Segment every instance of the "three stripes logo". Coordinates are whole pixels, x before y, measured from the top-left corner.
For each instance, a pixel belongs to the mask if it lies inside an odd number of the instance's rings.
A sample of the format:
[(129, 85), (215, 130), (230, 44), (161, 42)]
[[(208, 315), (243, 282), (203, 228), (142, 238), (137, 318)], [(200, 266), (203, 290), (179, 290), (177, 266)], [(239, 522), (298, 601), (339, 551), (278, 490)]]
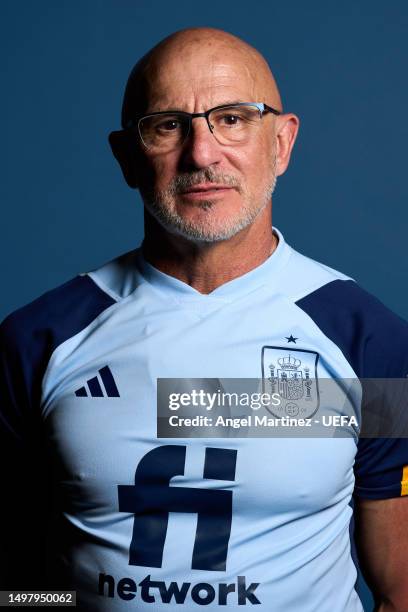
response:
[(81, 387), (74, 392), (77, 397), (120, 397), (120, 395), (111, 371), (109, 367), (106, 366), (98, 370), (98, 375), (86, 381), (86, 385)]

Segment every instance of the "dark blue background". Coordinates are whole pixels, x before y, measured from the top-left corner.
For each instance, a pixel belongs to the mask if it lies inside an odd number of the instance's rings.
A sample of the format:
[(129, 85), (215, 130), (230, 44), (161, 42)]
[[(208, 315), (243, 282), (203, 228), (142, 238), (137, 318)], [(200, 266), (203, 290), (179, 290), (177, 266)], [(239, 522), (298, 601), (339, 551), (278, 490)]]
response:
[(2, 276), (3, 293), (0, 308), (0, 318), (42, 292), (139, 244), (142, 236), (142, 206), (138, 195), (126, 187), (107, 144), (108, 131), (118, 127), (123, 89), (131, 66), (148, 48), (173, 30), (193, 25), (209, 25), (232, 31), (257, 47), (270, 62), (282, 92), (285, 109), (296, 112), (301, 117), (301, 129), (290, 170), (279, 180), (274, 200), (274, 223), (282, 230), (288, 242), (302, 252), (352, 276), (403, 317), (408, 318), (408, 293), (406, 289), (407, 162), (408, 54), (408, 4), (403, 0), (387, 3), (377, 0), (353, 2), (287, 0), (283, 3), (209, 0), (205, 2), (150, 0), (24, 0), (2, 0), (0, 9), (2, 60), (1, 128)]

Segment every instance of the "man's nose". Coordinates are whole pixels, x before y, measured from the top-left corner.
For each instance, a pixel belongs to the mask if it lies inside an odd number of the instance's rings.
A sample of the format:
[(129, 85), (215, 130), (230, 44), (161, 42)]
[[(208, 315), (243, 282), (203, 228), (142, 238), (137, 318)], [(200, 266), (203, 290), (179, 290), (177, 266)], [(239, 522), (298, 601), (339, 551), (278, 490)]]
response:
[(182, 159), (185, 164), (198, 168), (204, 168), (220, 162), (222, 155), (221, 146), (217, 141), (213, 134), (210, 130), (205, 117), (192, 119), (190, 132), (183, 146), (183, 155)]

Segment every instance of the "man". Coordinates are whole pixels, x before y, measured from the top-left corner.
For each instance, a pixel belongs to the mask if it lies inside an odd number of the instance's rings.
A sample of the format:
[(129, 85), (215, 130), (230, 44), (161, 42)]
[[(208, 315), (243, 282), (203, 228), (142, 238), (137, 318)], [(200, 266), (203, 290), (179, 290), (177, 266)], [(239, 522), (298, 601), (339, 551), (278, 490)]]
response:
[[(407, 549), (407, 495), (408, 451), (406, 440), (297, 437), (251, 438), (247, 437), (158, 439), (156, 433), (156, 379), (256, 378), (279, 362), (282, 371), (299, 369), (302, 360), (315, 366), (305, 367), (301, 376), (399, 378), (407, 375), (407, 325), (345, 276), (295, 252), (271, 223), (271, 196), (277, 178), (288, 166), (299, 123), (297, 116), (283, 112), (279, 92), (268, 65), (256, 50), (232, 35), (214, 29), (196, 28), (178, 32), (163, 41), (137, 64), (128, 81), (122, 112), (122, 130), (111, 133), (110, 143), (130, 187), (139, 189), (145, 205), (145, 237), (143, 246), (86, 275), (80, 276), (10, 316), (3, 324), (2, 429), (16, 456), (34, 437), (33, 426), (42, 430), (54, 496), (48, 556), (49, 585), (77, 590), (80, 610), (165, 610), (254, 606), (266, 611), (358, 612), (363, 609), (354, 587), (357, 573), (351, 555), (349, 528), (354, 492), (356, 532), (362, 562), (382, 612), (408, 610)], [(14, 489), (24, 500), (13, 505), (23, 527), (35, 502), (26, 495), (28, 469), (23, 461), (24, 477)], [(30, 549), (26, 545), (14, 561), (26, 567)]]

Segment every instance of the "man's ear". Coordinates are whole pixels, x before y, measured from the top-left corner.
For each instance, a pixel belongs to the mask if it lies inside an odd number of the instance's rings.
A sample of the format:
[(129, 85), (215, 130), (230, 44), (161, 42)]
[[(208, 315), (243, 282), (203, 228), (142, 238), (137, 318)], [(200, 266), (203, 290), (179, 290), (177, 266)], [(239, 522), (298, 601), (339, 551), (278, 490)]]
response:
[(276, 172), (277, 176), (282, 175), (286, 170), (289, 163), (291, 154), (297, 135), (299, 127), (299, 118), (291, 113), (289, 114), (283, 114), (277, 117), (277, 129), (276, 133), (277, 147), (276, 154), (277, 152), (277, 165)]
[(138, 188), (138, 179), (137, 172), (139, 164), (137, 145), (133, 139), (131, 139), (129, 132), (123, 130), (111, 132), (109, 136), (109, 142), (114, 156), (118, 162), (122, 170), (123, 175), (129, 187), (134, 189)]

